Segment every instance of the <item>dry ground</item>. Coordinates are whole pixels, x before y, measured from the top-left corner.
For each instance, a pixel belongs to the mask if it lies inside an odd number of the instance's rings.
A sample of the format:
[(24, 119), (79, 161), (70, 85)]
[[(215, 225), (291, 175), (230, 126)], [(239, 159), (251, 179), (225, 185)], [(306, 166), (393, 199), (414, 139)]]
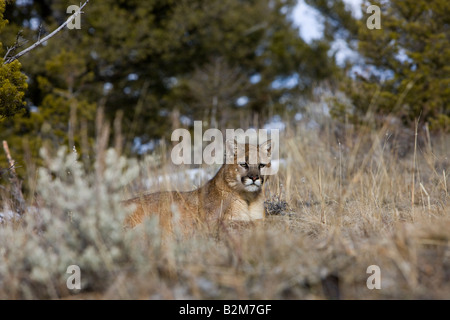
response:
[[(146, 189), (152, 191), (160, 189), (192, 189), (208, 177), (191, 180), (148, 183), (157, 176), (183, 169), (171, 167), (160, 153), (139, 162), (121, 158), (111, 150), (97, 150), (97, 160), (93, 169), (88, 170), (71, 155), (47, 156), (47, 166), (39, 171), (36, 187), (38, 199), (20, 221), (3, 223), (0, 227), (0, 299), (48, 298), (238, 299), (450, 299), (450, 199), (449, 195), (450, 137), (444, 134), (431, 136), (423, 128), (404, 130), (387, 126), (375, 132), (327, 124), (319, 130), (307, 130), (301, 125), (283, 132), (279, 154), (285, 161), (276, 177), (271, 178), (266, 188), (268, 219), (262, 224), (236, 228), (223, 227), (195, 234), (188, 238), (177, 234), (162, 242), (156, 219), (150, 219), (137, 230), (123, 230), (121, 223), (126, 213), (119, 201)], [(80, 265), (82, 289), (73, 291), (66, 289), (67, 265)], [(366, 271), (370, 265), (379, 265), (381, 273), (381, 289), (369, 290), (365, 283), (370, 275)], [(206, 168), (211, 175), (215, 168)], [(9, 196), (4, 193), (4, 204)]]

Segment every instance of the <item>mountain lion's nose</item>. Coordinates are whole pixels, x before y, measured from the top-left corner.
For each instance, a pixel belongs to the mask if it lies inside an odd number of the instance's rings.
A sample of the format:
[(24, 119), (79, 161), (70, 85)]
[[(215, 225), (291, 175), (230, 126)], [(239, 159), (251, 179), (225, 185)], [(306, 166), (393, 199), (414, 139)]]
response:
[(255, 181), (260, 177), (256, 176), (250, 176), (250, 180), (251, 178), (254, 182)]

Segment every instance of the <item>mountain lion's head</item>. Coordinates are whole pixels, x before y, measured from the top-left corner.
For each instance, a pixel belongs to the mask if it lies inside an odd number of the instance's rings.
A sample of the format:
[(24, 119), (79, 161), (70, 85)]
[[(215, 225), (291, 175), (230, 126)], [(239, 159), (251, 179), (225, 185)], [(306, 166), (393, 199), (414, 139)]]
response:
[(258, 146), (246, 143), (244, 144), (240, 144), (235, 141), (226, 140), (226, 163), (225, 179), (230, 187), (238, 191), (254, 193), (260, 191), (267, 177), (267, 171), (271, 165), (271, 140), (266, 141)]

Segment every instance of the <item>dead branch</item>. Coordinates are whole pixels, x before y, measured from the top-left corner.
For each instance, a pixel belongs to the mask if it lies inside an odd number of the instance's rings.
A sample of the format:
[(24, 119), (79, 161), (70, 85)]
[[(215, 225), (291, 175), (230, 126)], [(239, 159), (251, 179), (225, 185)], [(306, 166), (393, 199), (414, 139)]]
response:
[(39, 40), (29, 47), (16, 55), (12, 57), (8, 58), (7, 57), (10, 51), (9, 49), (5, 58), (4, 64), (8, 64), (14, 61), (32, 50), (39, 46), (43, 43), (47, 41), (55, 35), (60, 31), (69, 23), (79, 15), (82, 13), (82, 9), (86, 6), (89, 1), (90, 0), (86, 0), (84, 4), (74, 13), (60, 26), (51, 33), (45, 37)]
[(10, 166), (11, 172), (16, 173), (14, 168), (15, 164), (15, 161), (12, 159), (9, 148), (7, 141), (3, 140), (3, 147), (7, 157), (8, 162)]
[(23, 214), (25, 211), (25, 200), (22, 193), (21, 186), (21, 182), (18, 178), (15, 169), (15, 161), (12, 159), (7, 141), (3, 140), (3, 148), (7, 157), (10, 167), (10, 180), (12, 188), (11, 191), (13, 199), (16, 201), (16, 209), (19, 214)]

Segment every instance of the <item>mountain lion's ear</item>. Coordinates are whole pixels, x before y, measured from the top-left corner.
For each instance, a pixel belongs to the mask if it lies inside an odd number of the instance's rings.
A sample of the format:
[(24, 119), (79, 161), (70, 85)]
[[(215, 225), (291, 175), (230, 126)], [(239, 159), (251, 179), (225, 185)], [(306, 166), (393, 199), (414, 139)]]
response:
[(268, 157), (272, 157), (271, 156), (272, 143), (271, 140), (267, 140), (267, 141), (261, 144), (260, 145), (259, 147), (260, 151), (265, 152)]

